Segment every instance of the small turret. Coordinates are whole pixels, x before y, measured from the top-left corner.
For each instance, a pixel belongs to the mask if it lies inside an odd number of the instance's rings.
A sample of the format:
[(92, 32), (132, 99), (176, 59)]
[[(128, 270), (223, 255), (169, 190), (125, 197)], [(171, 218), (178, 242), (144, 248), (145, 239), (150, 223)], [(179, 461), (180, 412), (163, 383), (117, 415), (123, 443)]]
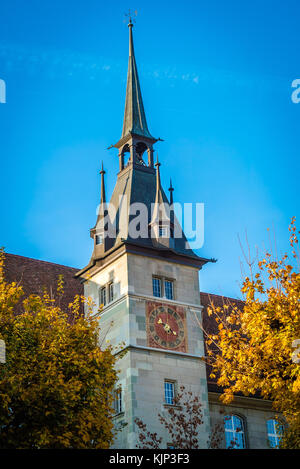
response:
[(171, 218), (170, 205), (168, 201), (164, 196), (163, 190), (161, 185), (160, 172), (160, 168), (161, 164), (157, 158), (157, 162), (155, 163), (156, 171), (156, 195), (150, 224), (152, 243), (153, 241), (154, 246), (167, 247), (165, 248), (171, 247), (172, 243), (171, 238), (172, 238), (171, 234), (174, 226), (171, 226)]
[(95, 226), (90, 230), (90, 235), (94, 240), (94, 248), (92, 258), (97, 258), (103, 256), (104, 252), (108, 250), (110, 246), (109, 237), (107, 236), (108, 224), (107, 215), (108, 213), (106, 203), (105, 182), (104, 177), (105, 173), (102, 161), (101, 171), (99, 172), (101, 176), (101, 193), (100, 204), (98, 208), (98, 212), (97, 219)]

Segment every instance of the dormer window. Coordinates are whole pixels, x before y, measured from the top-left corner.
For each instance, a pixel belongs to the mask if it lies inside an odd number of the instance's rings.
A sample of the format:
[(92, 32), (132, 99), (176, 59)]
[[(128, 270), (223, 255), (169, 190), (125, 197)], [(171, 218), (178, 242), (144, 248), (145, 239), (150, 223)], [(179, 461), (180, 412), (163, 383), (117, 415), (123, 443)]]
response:
[(100, 245), (104, 243), (103, 242), (104, 238), (102, 234), (98, 234), (97, 236), (96, 234), (96, 240), (95, 238), (96, 245)]
[(159, 237), (162, 238), (166, 238), (167, 236), (167, 228), (165, 227), (159, 227)]

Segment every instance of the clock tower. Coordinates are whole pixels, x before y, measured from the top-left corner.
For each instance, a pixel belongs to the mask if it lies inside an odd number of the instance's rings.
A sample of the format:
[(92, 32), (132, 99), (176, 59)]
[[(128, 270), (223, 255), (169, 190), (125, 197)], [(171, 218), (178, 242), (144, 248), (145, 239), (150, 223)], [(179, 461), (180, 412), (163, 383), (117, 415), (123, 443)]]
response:
[[(169, 198), (164, 192), (160, 178), (160, 165), (158, 161), (154, 164), (153, 147), (160, 139), (153, 137), (148, 128), (142, 97), (134, 50), (132, 29), (134, 24), (129, 20), (129, 58), (124, 118), (122, 134), (118, 142), (110, 148), (118, 149), (119, 169), (114, 190), (109, 205), (106, 201), (104, 171), (103, 166), (101, 172), (101, 201), (96, 224), (90, 231), (94, 246), (89, 264), (76, 275), (84, 281), (85, 295), (93, 298), (95, 305), (95, 314), (100, 314), (101, 346), (107, 341), (117, 348), (115, 352), (126, 351), (118, 361), (119, 375), (119, 385), (115, 397), (115, 425), (119, 430), (114, 447), (135, 449), (138, 439), (138, 429), (134, 421), (137, 417), (147, 424), (147, 429), (164, 437), (163, 448), (167, 448), (170, 442), (158, 420), (158, 413), (164, 413), (168, 407), (173, 405), (174, 396), (182, 384), (201, 399), (204, 421), (199, 437), (199, 446), (205, 449), (209, 434), (209, 417), (205, 363), (200, 358), (205, 354), (202, 332), (197, 322), (201, 319), (201, 311), (198, 272), (210, 260), (197, 256), (191, 249), (174, 213), (172, 183), (169, 189)], [(102, 304), (101, 314), (97, 311)]]

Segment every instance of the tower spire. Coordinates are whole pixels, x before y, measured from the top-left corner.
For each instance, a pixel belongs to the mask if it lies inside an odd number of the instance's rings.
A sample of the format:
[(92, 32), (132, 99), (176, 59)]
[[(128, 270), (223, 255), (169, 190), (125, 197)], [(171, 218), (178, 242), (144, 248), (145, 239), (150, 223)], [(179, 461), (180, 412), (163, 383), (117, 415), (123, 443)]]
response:
[(97, 258), (97, 256), (102, 256), (108, 248), (109, 239), (106, 235), (108, 224), (106, 217), (108, 213), (106, 201), (105, 184), (104, 177), (105, 173), (102, 160), (101, 169), (99, 172), (101, 176), (101, 195), (100, 204), (98, 208), (97, 218), (95, 226), (90, 230), (90, 235), (94, 240), (94, 250), (92, 255), (92, 259)]
[(132, 32), (133, 24), (130, 16), (128, 25), (129, 31), (129, 56), (128, 67), (127, 82), (124, 117), (122, 135), (121, 139), (130, 134), (134, 134), (154, 140), (148, 129), (144, 108), (140, 86), (137, 68), (134, 51), (133, 36)]

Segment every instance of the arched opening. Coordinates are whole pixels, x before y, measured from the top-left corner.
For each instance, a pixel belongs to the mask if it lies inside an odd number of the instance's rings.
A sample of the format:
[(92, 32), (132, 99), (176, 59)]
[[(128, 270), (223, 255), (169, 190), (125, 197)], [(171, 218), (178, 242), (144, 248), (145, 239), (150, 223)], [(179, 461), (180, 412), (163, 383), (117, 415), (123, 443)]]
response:
[(147, 164), (144, 158), (145, 153), (148, 149), (147, 145), (143, 142), (139, 142), (136, 144), (136, 148), (137, 162), (143, 165), (144, 166), (148, 165)]
[(128, 144), (127, 144), (123, 147), (122, 152), (122, 169), (124, 169), (128, 164), (130, 160), (131, 155), (130, 154), (130, 148)]

